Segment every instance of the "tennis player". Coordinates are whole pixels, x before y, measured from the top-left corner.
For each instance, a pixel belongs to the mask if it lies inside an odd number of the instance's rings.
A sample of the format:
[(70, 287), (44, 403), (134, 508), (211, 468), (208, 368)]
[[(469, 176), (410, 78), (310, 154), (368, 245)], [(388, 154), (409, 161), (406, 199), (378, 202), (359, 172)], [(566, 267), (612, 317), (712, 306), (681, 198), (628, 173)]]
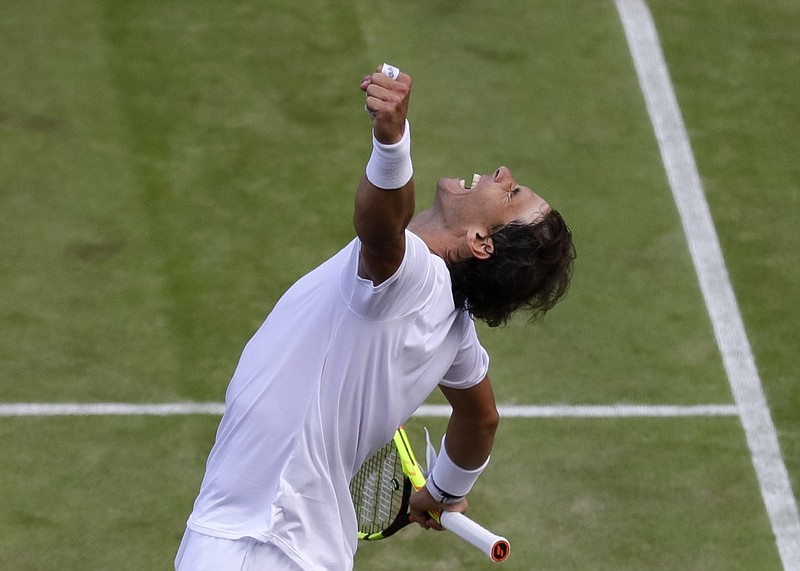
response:
[(458, 178), (439, 179), (433, 206), (416, 215), (408, 111), (412, 80), (407, 74), (385, 64), (360, 82), (372, 120), (373, 150), (355, 195), (354, 222), (356, 237), (337, 254), (294, 284), (284, 295), (244, 349), (226, 394), (225, 411), (175, 564), (177, 571), (223, 571), (247, 569), (340, 571), (351, 569), (356, 548), (356, 520), (348, 483), (363, 462), (392, 437), (394, 432), (438, 386), (452, 406), (452, 415), (429, 484), (412, 497), (412, 519), (424, 527), (439, 527), (425, 513), (432, 508), (464, 511), (465, 497), (488, 462), (499, 417), (487, 371), (489, 357), (477, 338), (473, 318), (497, 327), (517, 310), (525, 308), (537, 315), (550, 310), (567, 290), (574, 255), (571, 234), (560, 215), (528, 187), (520, 185), (505, 166), (466, 182)]

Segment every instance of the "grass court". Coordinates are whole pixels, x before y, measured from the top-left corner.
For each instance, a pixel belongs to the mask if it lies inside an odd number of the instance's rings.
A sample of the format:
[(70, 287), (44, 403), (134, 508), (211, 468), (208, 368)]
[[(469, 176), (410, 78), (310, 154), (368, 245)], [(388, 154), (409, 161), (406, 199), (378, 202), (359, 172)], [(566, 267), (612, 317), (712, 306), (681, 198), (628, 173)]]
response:
[[(479, 331), (492, 359), (491, 373), (500, 405), (517, 406), (734, 406), (734, 398), (616, 5), (610, 0), (341, 0), (194, 1), (4, 0), (0, 22), (0, 403), (150, 403), (220, 402), (243, 345), (288, 285), (351, 240), (353, 193), (370, 152), (369, 124), (358, 83), (383, 60), (397, 65), (415, 79), (410, 114), (419, 209), (429, 204), (436, 178), (492, 171), (502, 163), (559, 209), (572, 228), (578, 252), (573, 285), (565, 301), (542, 321)], [(471, 515), (513, 543), (506, 570), (609, 570), (797, 571), (798, 555), (781, 558), (739, 413), (656, 416), (508, 416), (502, 421), (492, 464), (471, 496)], [(797, 354), (800, 347), (800, 137), (800, 4), (787, 0), (648, 0), (794, 495), (800, 490), (800, 397)], [(0, 427), (0, 567), (22, 571), (170, 569), (219, 419), (216, 414), (51, 416), (10, 414), (7, 406)], [(485, 569), (491, 564), (449, 535), (408, 528), (390, 540), (361, 546), (355, 569)], [(416, 416), (407, 426), (419, 451), (423, 425), (440, 435), (446, 419)]]

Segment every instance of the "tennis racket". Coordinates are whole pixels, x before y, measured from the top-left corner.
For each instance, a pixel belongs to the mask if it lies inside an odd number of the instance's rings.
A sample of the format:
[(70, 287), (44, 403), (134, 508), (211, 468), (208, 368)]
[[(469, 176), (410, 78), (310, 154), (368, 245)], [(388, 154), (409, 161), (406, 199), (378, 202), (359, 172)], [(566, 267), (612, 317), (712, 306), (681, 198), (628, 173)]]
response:
[[(367, 460), (352, 480), (350, 486), (358, 521), (359, 539), (368, 540), (379, 540), (389, 537), (410, 523), (409, 516), (409, 500), (412, 493), (425, 485), (425, 478), (417, 462), (404, 429), (400, 426), (391, 441)], [(448, 530), (479, 549), (494, 562), (503, 562), (510, 554), (510, 544), (506, 539), (487, 530), (461, 513), (446, 511), (432, 515)]]

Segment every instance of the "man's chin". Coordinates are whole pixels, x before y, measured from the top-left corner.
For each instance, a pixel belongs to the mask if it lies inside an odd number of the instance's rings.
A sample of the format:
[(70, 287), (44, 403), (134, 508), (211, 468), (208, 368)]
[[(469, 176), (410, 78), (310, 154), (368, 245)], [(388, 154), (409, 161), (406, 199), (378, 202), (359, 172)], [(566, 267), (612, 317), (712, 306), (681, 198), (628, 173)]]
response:
[(445, 177), (440, 179), (437, 184), (437, 192), (444, 192), (454, 194), (465, 194), (470, 192), (471, 189), (465, 188), (463, 179)]

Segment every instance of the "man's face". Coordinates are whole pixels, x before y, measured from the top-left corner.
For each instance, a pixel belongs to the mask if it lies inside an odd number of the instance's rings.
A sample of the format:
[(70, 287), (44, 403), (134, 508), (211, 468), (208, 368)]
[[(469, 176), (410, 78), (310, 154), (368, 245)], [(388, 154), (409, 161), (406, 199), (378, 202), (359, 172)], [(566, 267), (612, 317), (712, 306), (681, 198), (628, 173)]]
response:
[(529, 188), (518, 185), (509, 168), (502, 166), (493, 173), (482, 175), (475, 175), (471, 184), (466, 185), (464, 180), (453, 178), (441, 178), (437, 184), (436, 201), (439, 205), (448, 224), (457, 227), (475, 228), (482, 232), (490, 233), (510, 223), (533, 223), (550, 210), (548, 203)]

